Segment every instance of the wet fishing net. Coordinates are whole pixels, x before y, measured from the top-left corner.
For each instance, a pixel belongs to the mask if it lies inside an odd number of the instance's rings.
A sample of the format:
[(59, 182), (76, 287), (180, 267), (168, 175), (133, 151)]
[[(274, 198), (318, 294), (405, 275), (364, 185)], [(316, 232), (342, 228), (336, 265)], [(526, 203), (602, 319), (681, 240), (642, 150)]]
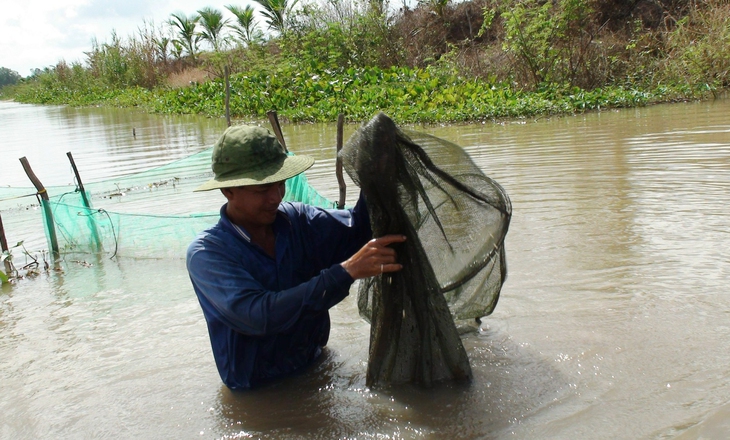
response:
[(507, 274), (504, 243), (511, 216), (511, 204), (503, 188), (479, 169), (459, 146), (439, 138), (399, 128), (382, 112), (360, 129), (350, 138), (340, 153), (344, 167), (354, 182), (359, 185), (367, 200), (374, 236), (401, 234), (408, 236), (406, 242), (393, 245), (403, 266), (401, 271), (369, 278), (361, 282), (358, 295), (358, 304), (361, 315), (371, 323), (370, 345), (367, 378), (367, 385), (414, 383), (426, 385), (445, 380), (468, 380), (471, 376), (470, 365), (456, 325), (456, 321), (471, 321), (490, 314), (494, 309)]
[[(84, 182), (83, 191), (77, 186), (48, 187), (49, 200), (38, 200), (49, 253), (56, 247), (59, 253), (65, 256), (73, 254), (91, 254), (140, 258), (177, 258), (184, 259), (186, 248), (199, 232), (216, 223), (219, 218), (219, 208), (226, 200), (209, 193), (194, 193), (193, 189), (212, 177), (211, 164), (212, 147), (195, 154), (148, 170), (90, 183)], [(310, 185), (304, 173), (287, 180), (285, 201), (300, 201), (322, 207), (331, 208), (336, 204), (323, 196)], [(0, 211), (6, 210), (2, 217), (12, 219), (13, 211), (28, 210), (15, 199), (36, 190), (7, 188), (0, 190)], [(191, 212), (190, 206), (196, 206), (195, 212)], [(81, 259), (86, 257), (70, 257)]]

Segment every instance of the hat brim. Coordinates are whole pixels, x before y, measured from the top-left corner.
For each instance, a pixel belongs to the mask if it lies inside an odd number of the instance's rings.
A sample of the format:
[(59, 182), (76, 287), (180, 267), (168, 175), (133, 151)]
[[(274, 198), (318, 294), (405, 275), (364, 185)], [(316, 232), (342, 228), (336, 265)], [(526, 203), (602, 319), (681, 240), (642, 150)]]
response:
[(303, 155), (299, 156), (287, 156), (283, 161), (271, 164), (257, 169), (253, 171), (247, 171), (236, 175), (228, 176), (224, 178), (214, 178), (206, 182), (194, 190), (194, 192), (234, 187), (268, 184), (286, 180), (299, 174), (310, 168), (314, 163), (314, 158), (310, 156)]

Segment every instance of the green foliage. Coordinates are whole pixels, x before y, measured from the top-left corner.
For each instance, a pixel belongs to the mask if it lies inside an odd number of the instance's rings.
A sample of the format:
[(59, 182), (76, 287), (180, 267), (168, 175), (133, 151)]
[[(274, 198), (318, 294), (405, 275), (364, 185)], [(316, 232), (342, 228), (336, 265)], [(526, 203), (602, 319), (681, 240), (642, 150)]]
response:
[(266, 19), (266, 23), (270, 26), (268, 27), (282, 35), (286, 33), (288, 26), (288, 19), (291, 12), (298, 2), (298, 0), (288, 1), (290, 0), (255, 0), (263, 9), (261, 12)]
[[(592, 109), (644, 105), (661, 95), (619, 88), (610, 88), (588, 91), (577, 88), (564, 89), (546, 88), (537, 92), (524, 92), (513, 89), (509, 84), (488, 82), (474, 78), (466, 78), (429, 69), (354, 67), (333, 70), (297, 67), (279, 62), (275, 67), (264, 68), (231, 77), (231, 112), (233, 116), (265, 118), (267, 110), (276, 109), (280, 116), (294, 122), (335, 121), (339, 113), (344, 113), (349, 120), (356, 121), (366, 120), (378, 111), (384, 111), (400, 122), (442, 122), (469, 121), (583, 111)], [(217, 116), (223, 115), (223, 81), (212, 81), (188, 88), (165, 92), (157, 96), (152, 103), (154, 110), (159, 112), (182, 113), (189, 112)]]
[(200, 33), (201, 39), (209, 42), (213, 48), (214, 52), (219, 52), (222, 44), (226, 41), (222, 31), (229, 21), (227, 19), (223, 19), (223, 15), (221, 11), (211, 7), (206, 7), (197, 11), (200, 17), (199, 22), (203, 29)]
[[(729, 87), (730, 44), (727, 0), (709, 0), (714, 6), (709, 9), (696, 8), (674, 28), (662, 34), (645, 32), (637, 20), (629, 39), (603, 33), (592, 21), (588, 0), (523, 0), (516, 2), (485, 0), (478, 5), (469, 5), (483, 23), (468, 22), (469, 31), (478, 29), (477, 39), (455, 40), (459, 23), (450, 22), (459, 6), (445, 3), (442, 18), (426, 9), (398, 11), (396, 20), (381, 1), (329, 0), (325, 3), (303, 5), (295, 14), (291, 11), (298, 0), (262, 0), (265, 4), (262, 14), (268, 25), (281, 34), (264, 42), (256, 28), (252, 8), (227, 7), (238, 19), (229, 25), (245, 43), (225, 51), (221, 41), (226, 25), (219, 11), (205, 9), (206, 13), (195, 17), (173, 14), (167, 24), (176, 34), (167, 36), (145, 27), (135, 37), (123, 40), (113, 34), (110, 43), (94, 43), (86, 65), (61, 63), (13, 86), (18, 101), (53, 104), (134, 106), (161, 113), (192, 113), (220, 117), (224, 114), (224, 69), (231, 71), (231, 114), (241, 118), (262, 118), (272, 108), (291, 121), (334, 121), (340, 112), (359, 122), (379, 111), (384, 111), (400, 122), (453, 122), (577, 112), (594, 109), (643, 105), (664, 100), (692, 98)], [(168, 51), (176, 59), (171, 64), (205, 70), (213, 80), (176, 89), (162, 86)], [(436, 30), (436, 37), (422, 41), (435, 47), (418, 48), (421, 59), (416, 68), (404, 62), (414, 36)], [(478, 74), (463, 75), (461, 58), (468, 51), (485, 68)], [(197, 53), (201, 34), (219, 51)]]
[(263, 41), (263, 34), (257, 26), (257, 23), (254, 17), (254, 10), (252, 6), (247, 5), (243, 8), (233, 5), (229, 5), (225, 7), (236, 17), (236, 22), (230, 26), (238, 36), (241, 43), (247, 47), (259, 43)]
[(168, 24), (176, 29), (178, 37), (172, 41), (184, 49), (193, 61), (194, 62), (196, 58), (198, 50), (198, 44), (200, 40), (200, 35), (196, 33), (196, 25), (201, 16), (197, 15), (189, 17), (183, 14), (178, 14), (172, 13)]
[(373, 66), (386, 67), (403, 65), (404, 40), (408, 38), (399, 36), (394, 31), (389, 17), (372, 9), (366, 13), (357, 17), (352, 30), (352, 41), (355, 47), (359, 66)]
[(576, 65), (574, 55), (579, 56), (593, 37), (584, 31), (591, 10), (585, 0), (558, 0), (554, 2), (537, 0), (521, 0), (503, 12), (505, 23), (504, 49), (516, 59), (517, 68), (522, 70), (533, 88), (543, 83), (566, 83), (573, 84), (577, 74), (588, 66)]
[(481, 38), (488, 33), (494, 22), (497, 12), (494, 7), (483, 7), (482, 12), (483, 16), (482, 17), (483, 21), (477, 34), (477, 38)]
[(138, 36), (129, 37), (128, 41), (123, 41), (113, 32), (109, 43), (100, 44), (96, 41), (92, 41), (92, 50), (87, 53), (87, 61), (91, 75), (100, 80), (106, 85), (114, 88), (135, 87), (139, 86), (149, 88), (156, 86), (160, 81), (161, 73), (158, 68), (159, 39), (154, 30), (146, 27), (139, 30)]
[(330, 69), (355, 64), (356, 53), (350, 38), (345, 34), (345, 30), (338, 23), (328, 23), (325, 28), (321, 29), (314, 28), (306, 32), (289, 33), (286, 37), (281, 39), (281, 47), (288, 62), (295, 66), (301, 66), (306, 69)]
[(374, 66), (386, 68), (395, 65), (401, 65), (401, 57), (402, 46), (400, 41), (393, 33), (387, 16), (375, 12), (371, 9), (356, 13), (348, 12), (341, 9), (330, 11), (309, 5), (305, 7), (303, 13), (296, 18), (296, 25), (279, 39), (281, 50), (291, 63), (314, 67), (318, 66), (322, 68), (361, 67)]
[[(678, 22), (676, 28), (668, 34), (667, 43), (667, 56), (662, 59), (659, 71), (664, 82), (681, 80), (689, 84), (695, 84), (707, 91), (713, 92), (730, 86), (730, 4), (719, 0), (715, 0), (712, 8), (695, 10), (689, 15)], [(702, 32), (697, 31), (702, 28)]]
[(171, 39), (167, 37), (161, 37), (153, 39), (156, 51), (157, 59), (163, 63), (167, 63), (168, 59), (169, 51), (171, 43)]
[(77, 106), (83, 106), (103, 104), (126, 106), (140, 105), (149, 93), (146, 89), (139, 87), (118, 88), (109, 86), (104, 80), (93, 75), (91, 71), (76, 63), (70, 66), (62, 62), (52, 69), (47, 69), (29, 80), (17, 86), (15, 93), (15, 99), (20, 102), (44, 104), (67, 104)]

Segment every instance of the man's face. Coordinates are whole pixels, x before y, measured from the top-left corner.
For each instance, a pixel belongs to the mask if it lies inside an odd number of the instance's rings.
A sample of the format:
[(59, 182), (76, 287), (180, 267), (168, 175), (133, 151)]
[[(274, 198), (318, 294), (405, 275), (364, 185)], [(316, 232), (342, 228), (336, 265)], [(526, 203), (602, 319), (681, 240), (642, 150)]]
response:
[(227, 188), (222, 190), (228, 201), (227, 214), (232, 221), (248, 229), (272, 224), (276, 218), (278, 207), (282, 200), (286, 189), (285, 180), (277, 183)]

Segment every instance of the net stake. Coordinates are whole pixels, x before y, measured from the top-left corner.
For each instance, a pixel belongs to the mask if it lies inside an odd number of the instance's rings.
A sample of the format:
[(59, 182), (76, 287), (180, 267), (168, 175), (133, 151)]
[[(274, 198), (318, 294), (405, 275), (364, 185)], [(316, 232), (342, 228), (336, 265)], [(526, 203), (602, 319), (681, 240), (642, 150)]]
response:
[(336, 155), (336, 173), (339, 189), (339, 198), (337, 208), (339, 209), (343, 209), (345, 205), (346, 191), (346, 185), (344, 179), (342, 170), (343, 170), (342, 160), (339, 153), (343, 146), (343, 136), (344, 114), (340, 113), (338, 116), (337, 126)]
[(46, 202), (42, 204), (48, 227), (49, 238), (51, 245), (53, 259), (59, 259), (60, 255), (55, 228), (55, 223), (53, 219), (53, 215), (49, 202), (49, 197), (46, 190), (43, 185), (33, 172), (26, 157), (23, 157), (19, 159), (27, 175), (35, 187), (42, 200)]
[[(84, 206), (90, 213), (92, 209), (91, 205), (86, 193), (76, 165), (71, 152), (70, 151), (66, 153), (72, 167), (73, 172), (75, 176)], [(101, 250), (101, 243), (96, 226), (90, 216), (89, 218), (89, 223), (92, 234), (97, 252)]]
[[(4, 252), (9, 250), (6, 238), (2, 221), (2, 217), (0, 215), (0, 251)], [(11, 274), (12, 268), (10, 263), (8, 260), (4, 260), (5, 271), (8, 276), (12, 275)]]
[(284, 149), (284, 151), (288, 153), (288, 149), (287, 149), (286, 145), (276, 111), (272, 110), (267, 112), (267, 116), (272, 126), (275, 135), (277, 139)]
[(230, 91), (229, 68), (227, 64), (224, 68), (225, 82), (225, 102), (224, 100), (225, 108), (225, 115), (228, 127), (232, 126), (231, 125), (230, 110)]

